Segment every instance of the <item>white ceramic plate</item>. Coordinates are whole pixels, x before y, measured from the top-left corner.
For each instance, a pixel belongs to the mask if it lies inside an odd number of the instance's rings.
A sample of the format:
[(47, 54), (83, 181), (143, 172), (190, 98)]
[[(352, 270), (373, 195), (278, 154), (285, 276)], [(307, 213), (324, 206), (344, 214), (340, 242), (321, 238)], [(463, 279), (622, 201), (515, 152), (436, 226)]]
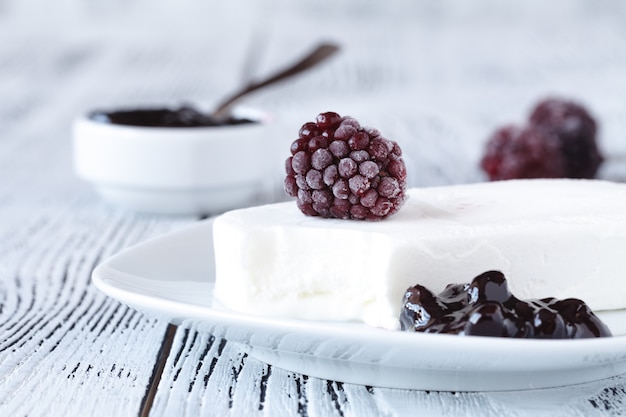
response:
[[(140, 311), (183, 326), (192, 323), (200, 329), (240, 344), (252, 357), (281, 368), (311, 376), (351, 383), (382, 387), (456, 391), (481, 391), (514, 390), (554, 387), (587, 382), (626, 373), (626, 336), (580, 340), (531, 340), (410, 333), (373, 328), (355, 323), (337, 323), (313, 322), (255, 317), (228, 311), (214, 304), (212, 298), (214, 275), (212, 244), (212, 221), (204, 221), (194, 226), (132, 247), (108, 259), (94, 270), (93, 279), (98, 288), (110, 296)], [(598, 313), (615, 334), (625, 334), (626, 315), (624, 311)]]

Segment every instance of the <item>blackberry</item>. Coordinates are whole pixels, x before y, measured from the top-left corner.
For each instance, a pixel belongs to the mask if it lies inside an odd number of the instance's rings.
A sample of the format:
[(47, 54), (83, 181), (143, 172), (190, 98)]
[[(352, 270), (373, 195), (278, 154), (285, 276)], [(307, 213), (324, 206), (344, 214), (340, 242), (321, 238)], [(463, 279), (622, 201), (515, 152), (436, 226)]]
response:
[(490, 180), (501, 180), (525, 178), (560, 178), (566, 175), (566, 163), (560, 148), (558, 139), (554, 133), (533, 126), (519, 127), (511, 125), (497, 129), (487, 142), (485, 153), (481, 162), (481, 167), (487, 174)]
[(593, 178), (602, 162), (603, 158), (598, 148), (596, 139), (597, 127), (596, 121), (582, 105), (571, 101), (553, 98), (549, 98), (539, 102), (530, 114), (529, 121), (532, 125), (541, 127), (555, 134), (559, 139), (560, 147), (565, 159), (566, 178)]
[(611, 336), (610, 330), (589, 308), (583, 301), (573, 298), (560, 300), (555, 298), (545, 298), (537, 300), (521, 300), (512, 295), (509, 291), (505, 277), (500, 271), (487, 271), (466, 284), (450, 284), (437, 296), (421, 285), (413, 286), (406, 291), (400, 316), (401, 330), (431, 333), (442, 333), (462, 335), (550, 339), (606, 337)]
[(291, 156), (287, 158), (285, 166), (286, 173), (284, 188), (287, 194), (297, 198), (297, 205), (305, 215), (332, 218), (374, 221), (383, 219), (397, 212), (406, 201), (407, 173), (400, 146), (394, 142), (383, 137), (378, 130), (362, 127), (356, 119), (347, 116), (343, 117), (333, 111), (318, 114), (315, 121), (303, 124), (299, 132), (299, 137), (291, 145)]
[(542, 100), (532, 111), (527, 124), (521, 127), (507, 126), (497, 129), (487, 141), (484, 154), (480, 166), (491, 180), (497, 180), (521, 178), (594, 178), (603, 158), (598, 148), (596, 138), (596, 122), (582, 106), (573, 102), (554, 98)]

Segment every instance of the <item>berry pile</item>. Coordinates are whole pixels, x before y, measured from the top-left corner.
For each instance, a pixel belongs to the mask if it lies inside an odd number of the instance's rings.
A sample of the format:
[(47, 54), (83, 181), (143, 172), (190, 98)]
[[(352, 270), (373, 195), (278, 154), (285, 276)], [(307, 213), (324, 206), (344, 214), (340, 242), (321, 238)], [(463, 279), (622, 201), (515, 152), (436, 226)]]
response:
[(593, 178), (603, 159), (596, 142), (596, 123), (584, 107), (574, 102), (551, 98), (541, 101), (531, 112), (528, 124), (522, 127), (508, 126), (497, 129), (487, 141), (485, 153), (481, 162), (481, 167), (491, 180), (500, 180), (522, 178)]
[(437, 296), (424, 287), (419, 285), (409, 288), (405, 294), (400, 320), (402, 330), (432, 333), (444, 333), (462, 335), (551, 339), (606, 337), (611, 336), (610, 330), (588, 307), (582, 300), (571, 298), (560, 300), (553, 298), (522, 301), (513, 296), (509, 291), (504, 275), (498, 271), (489, 271), (477, 276), (470, 284), (450, 284)]
[(358, 121), (350, 117), (343, 117), (333, 112), (326, 112), (318, 115), (315, 122), (307, 122), (301, 127), (298, 138), (291, 144), (291, 156), (285, 161), (286, 177), (284, 183), (284, 188), (287, 194), (297, 198), (297, 205), (305, 215), (332, 218), (374, 221), (383, 219), (397, 212), (404, 203), (406, 198), (407, 171), (402, 158), (402, 152), (398, 144), (385, 138), (375, 129), (361, 127)]

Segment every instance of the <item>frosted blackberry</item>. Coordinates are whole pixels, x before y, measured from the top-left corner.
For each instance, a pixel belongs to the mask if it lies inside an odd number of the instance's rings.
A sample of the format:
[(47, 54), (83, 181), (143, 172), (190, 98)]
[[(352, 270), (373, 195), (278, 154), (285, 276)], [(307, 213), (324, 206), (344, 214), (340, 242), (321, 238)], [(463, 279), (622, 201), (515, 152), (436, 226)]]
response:
[(559, 178), (567, 176), (565, 159), (561, 151), (558, 138), (551, 132), (532, 126), (522, 128), (515, 126), (505, 126), (495, 131), (487, 143), (484, 155), (481, 162), (481, 167), (491, 180), (500, 180), (530, 178)]
[(594, 178), (603, 158), (598, 148), (596, 138), (596, 122), (582, 105), (564, 100), (551, 98), (541, 101), (532, 111), (527, 124), (521, 127), (507, 126), (497, 129), (487, 141), (484, 154), (480, 166), (491, 180), (497, 180), (521, 178)]
[(397, 212), (406, 201), (407, 174), (400, 147), (393, 141), (386, 139), (375, 129), (362, 127), (356, 119), (347, 116), (343, 117), (334, 112), (326, 112), (318, 115), (314, 122), (306, 122), (300, 129), (298, 138), (291, 145), (291, 156), (286, 159), (284, 188), (287, 194), (297, 199), (297, 205), (305, 215), (333, 218), (374, 221), (381, 220)]
[(602, 162), (603, 158), (598, 148), (596, 139), (597, 127), (596, 121), (582, 105), (571, 101), (554, 98), (549, 98), (538, 103), (531, 113), (529, 119), (531, 124), (550, 131), (558, 137), (560, 147), (565, 160), (566, 176), (570, 178), (593, 178)]
[(406, 291), (400, 316), (401, 329), (407, 331), (479, 336), (551, 339), (606, 337), (611, 336), (610, 330), (589, 308), (582, 300), (571, 298), (561, 300), (554, 298), (545, 298), (537, 300), (520, 300), (510, 293), (504, 275), (498, 271), (488, 271), (476, 277), (469, 284), (450, 284), (437, 296), (421, 285), (413, 286)]

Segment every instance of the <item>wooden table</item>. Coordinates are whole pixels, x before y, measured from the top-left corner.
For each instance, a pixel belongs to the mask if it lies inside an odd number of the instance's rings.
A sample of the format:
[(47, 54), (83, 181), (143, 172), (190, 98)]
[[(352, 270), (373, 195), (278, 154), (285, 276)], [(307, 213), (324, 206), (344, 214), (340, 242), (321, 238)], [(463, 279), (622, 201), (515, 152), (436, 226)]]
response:
[[(137, 242), (193, 224), (199, 219), (135, 213), (105, 203), (72, 172), (71, 120), (89, 108), (179, 101), (212, 102), (251, 78), (259, 77), (287, 63), (321, 39), (341, 43), (342, 54), (319, 69), (251, 97), (247, 104), (271, 110), (284, 125), (284, 134), (272, 140), (285, 143), (283, 158), (300, 125), (326, 109), (350, 114), (404, 145), (412, 187), (484, 181), (478, 165), (484, 142), (494, 127), (510, 122), (522, 123), (532, 105), (544, 95), (558, 94), (584, 101), (601, 123), (601, 144), (607, 158), (599, 177), (621, 181), (626, 178), (622, 155), (626, 153), (626, 4), (616, 1), (496, 2), (334, 1), (290, 1), (174, 2), (137, 0), (129, 2), (45, 2), (6, 0), (0, 3), (0, 364), (0, 416), (18, 416), (352, 416), (456, 415), (470, 416), (590, 416), (626, 414), (626, 376), (575, 387), (511, 393), (460, 393), (409, 391), (358, 386), (298, 375), (258, 362), (224, 340), (190, 327), (181, 329), (139, 313), (102, 294), (91, 284), (90, 273), (102, 260)], [(280, 188), (279, 168), (275, 177), (267, 179)], [(267, 200), (283, 198), (275, 192)]]

